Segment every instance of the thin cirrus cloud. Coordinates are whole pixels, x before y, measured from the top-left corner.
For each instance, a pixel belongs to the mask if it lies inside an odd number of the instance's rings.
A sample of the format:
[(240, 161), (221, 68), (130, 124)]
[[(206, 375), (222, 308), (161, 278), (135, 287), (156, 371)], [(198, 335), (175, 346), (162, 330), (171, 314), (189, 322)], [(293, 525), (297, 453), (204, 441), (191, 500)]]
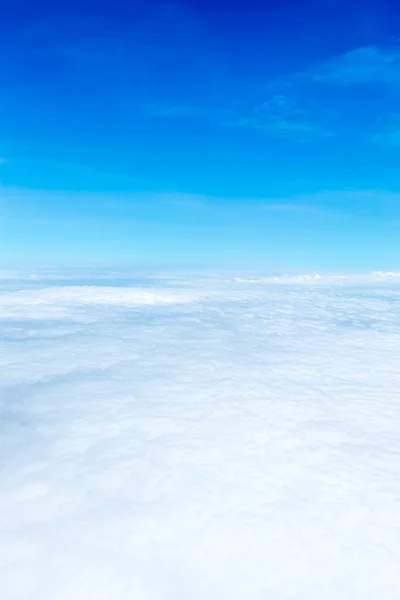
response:
[(293, 139), (300, 142), (306, 142), (323, 137), (331, 137), (333, 134), (322, 126), (314, 121), (306, 110), (298, 107), (286, 94), (277, 94), (261, 104), (254, 107), (249, 115), (240, 117), (226, 124), (233, 126), (249, 127), (257, 129), (268, 133), (276, 137)]
[(382, 84), (394, 86), (400, 86), (400, 48), (397, 47), (389, 49), (380, 48), (372, 46), (367, 46), (354, 49), (346, 53), (333, 58), (317, 66), (302, 74), (302, 77), (315, 82), (344, 85), (368, 83), (375, 84)]
[[(366, 46), (353, 49), (319, 64), (314, 65), (304, 71), (287, 75), (272, 83), (272, 89), (282, 90), (266, 102), (254, 109), (252, 116), (238, 120), (236, 124), (251, 126), (280, 135), (303, 141), (334, 136), (334, 127), (324, 125), (329, 109), (329, 101), (326, 107), (321, 104), (326, 101), (325, 92), (321, 97), (322, 87), (331, 86), (338, 88), (351, 88), (351, 93), (347, 98), (349, 105), (356, 105), (359, 86), (364, 84), (384, 86), (384, 92), (390, 101), (400, 85), (400, 47), (381, 48), (373, 46)], [(377, 115), (378, 122), (388, 122), (372, 140), (394, 148), (400, 144), (399, 117), (391, 113), (387, 115)], [(307, 105), (311, 98), (314, 109), (304, 110), (301, 105)], [(291, 100), (288, 94), (295, 94), (296, 101)], [(368, 99), (363, 98), (364, 104), (369, 105)], [(337, 108), (332, 104), (335, 113)], [(346, 119), (339, 114), (339, 118)]]
[[(228, 105), (222, 110), (213, 110), (202, 107), (159, 104), (148, 104), (143, 107), (144, 114), (161, 117), (205, 117), (214, 119), (221, 125), (246, 127), (259, 130), (276, 137), (287, 138), (299, 141), (309, 141), (334, 136), (333, 130), (324, 123), (325, 107), (321, 106), (320, 92), (315, 85), (324, 85), (344, 87), (353, 86), (353, 93), (357, 93), (354, 87), (363, 84), (380, 85), (392, 90), (400, 86), (400, 47), (381, 48), (374, 45), (356, 48), (318, 64), (313, 65), (304, 71), (290, 74), (270, 83), (271, 89), (278, 91), (268, 99), (250, 107), (233, 116)], [(397, 145), (398, 134), (387, 135), (388, 145)], [(304, 108), (310, 99), (314, 101), (313, 110)], [(350, 97), (349, 102), (354, 102), (354, 97)]]
[[(374, 104), (374, 98), (366, 97), (363, 90), (365, 85), (379, 87), (380, 97), (383, 101), (383, 106), (392, 107), (398, 105), (398, 93), (400, 85), (400, 47), (396, 46), (387, 48), (371, 46), (356, 48), (316, 65), (302, 72), (292, 74), (281, 80), (282, 87), (288, 86), (293, 89), (302, 90), (302, 94), (314, 98), (317, 106), (320, 104), (319, 98), (325, 97), (326, 88), (334, 88), (340, 94), (343, 109), (353, 111), (355, 107), (362, 106), (362, 110), (357, 109), (357, 122), (365, 110), (367, 115), (361, 130), (357, 131), (352, 127), (352, 123), (344, 113), (337, 113), (337, 107), (332, 104), (334, 110), (337, 114), (337, 118), (343, 123), (347, 123), (346, 132), (355, 137), (367, 137), (369, 141), (382, 148), (395, 148), (400, 146), (400, 118), (395, 112), (382, 112), (382, 104)], [(371, 134), (371, 122), (375, 122), (377, 131)]]
[(309, 112), (299, 106), (285, 94), (274, 94), (267, 100), (249, 107), (240, 111), (232, 109), (228, 104), (216, 107), (206, 106), (196, 106), (160, 103), (150, 103), (142, 105), (141, 110), (145, 116), (154, 118), (183, 119), (189, 118), (198, 119), (205, 119), (224, 127), (239, 127), (255, 129), (277, 138), (284, 138), (296, 140), (300, 142), (306, 142), (323, 137), (332, 137), (332, 133), (314, 121)]

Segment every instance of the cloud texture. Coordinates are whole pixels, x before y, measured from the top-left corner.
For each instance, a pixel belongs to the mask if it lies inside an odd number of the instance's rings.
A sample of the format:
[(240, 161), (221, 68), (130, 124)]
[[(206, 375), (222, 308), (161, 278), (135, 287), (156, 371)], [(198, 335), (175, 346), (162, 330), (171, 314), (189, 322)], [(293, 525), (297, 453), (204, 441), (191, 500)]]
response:
[(1, 350), (0, 569), (3, 600), (204, 600), (245, 598), (351, 600), (358, 598), (393, 600), (400, 594), (400, 447), (399, 438), (400, 290), (396, 273), (379, 273), (368, 279), (309, 277), (179, 277), (148, 280), (148, 286), (108, 281), (92, 286), (60, 281), (3, 281), (0, 298)]

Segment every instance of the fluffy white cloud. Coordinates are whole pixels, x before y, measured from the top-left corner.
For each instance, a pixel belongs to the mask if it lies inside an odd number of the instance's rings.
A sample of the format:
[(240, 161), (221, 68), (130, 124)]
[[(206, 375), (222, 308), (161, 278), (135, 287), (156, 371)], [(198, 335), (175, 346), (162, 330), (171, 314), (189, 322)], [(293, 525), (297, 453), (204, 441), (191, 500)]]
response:
[(358, 598), (393, 600), (400, 594), (400, 452), (399, 433), (400, 293), (396, 274), (379, 273), (367, 279), (310, 277), (277, 279), (258, 277), (151, 279), (147, 287), (87, 286), (37, 281), (11, 282), (0, 291), (1, 351), (0, 567), (1, 597), (5, 600), (183, 600), (265, 598), (344, 600)]

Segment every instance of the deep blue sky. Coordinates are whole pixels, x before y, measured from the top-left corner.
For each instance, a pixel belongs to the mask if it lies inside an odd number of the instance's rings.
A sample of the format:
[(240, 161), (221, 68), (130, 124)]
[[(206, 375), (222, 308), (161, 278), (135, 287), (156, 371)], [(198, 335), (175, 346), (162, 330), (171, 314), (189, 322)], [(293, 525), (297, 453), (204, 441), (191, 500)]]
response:
[(394, 1), (283, 0), (274, 2), (115, 2), (15, 2), (3, 7), (0, 28), (1, 133), (0, 137), (2, 236), (0, 244), (2, 262), (57, 260), (66, 262), (95, 261), (196, 265), (255, 264), (278, 269), (343, 269), (396, 268), (400, 261), (400, 9)]

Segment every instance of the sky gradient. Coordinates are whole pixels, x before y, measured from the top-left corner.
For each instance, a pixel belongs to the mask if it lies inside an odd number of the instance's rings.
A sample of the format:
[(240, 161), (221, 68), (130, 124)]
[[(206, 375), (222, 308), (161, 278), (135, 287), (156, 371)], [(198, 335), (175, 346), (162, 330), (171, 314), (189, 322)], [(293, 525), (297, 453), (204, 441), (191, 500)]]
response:
[(275, 3), (195, 1), (185, 2), (106, 2), (32, 3), (18, 1), (4, 9), (0, 29), (1, 132), (0, 157), (1, 262), (119, 263), (188, 266), (260, 266), (273, 270), (342, 270), (397, 269), (400, 255), (400, 45), (398, 39), (400, 12), (395, 2), (315, 0), (284, 0)]

